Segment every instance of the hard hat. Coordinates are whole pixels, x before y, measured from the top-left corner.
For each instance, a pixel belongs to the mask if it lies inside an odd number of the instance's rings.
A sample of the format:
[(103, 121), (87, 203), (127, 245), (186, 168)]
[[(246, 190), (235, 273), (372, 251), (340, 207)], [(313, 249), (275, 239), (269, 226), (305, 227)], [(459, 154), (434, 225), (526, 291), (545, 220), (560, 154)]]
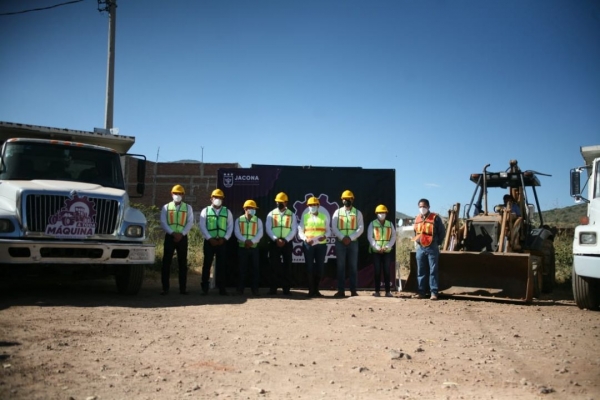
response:
[(345, 190), (342, 194), (341, 199), (354, 199), (354, 195), (352, 191), (348, 190)]
[(307, 205), (311, 206), (312, 205), (320, 205), (319, 199), (313, 196), (307, 201)]
[(275, 200), (277, 202), (287, 202), (288, 200), (288, 196), (283, 192), (281, 192), (276, 195)]
[(377, 206), (375, 210), (376, 213), (387, 213), (388, 211), (388, 210), (385, 205), (381, 204)]
[(225, 197), (223, 191), (220, 189), (216, 189), (212, 191), (211, 196), (212, 197), (220, 197), (224, 198)]
[(246, 200), (243, 206), (244, 210), (246, 208), (258, 208), (254, 200)]
[(185, 191), (182, 185), (176, 184), (178, 185), (174, 185), (171, 191), (171, 193), (178, 193), (185, 194)]

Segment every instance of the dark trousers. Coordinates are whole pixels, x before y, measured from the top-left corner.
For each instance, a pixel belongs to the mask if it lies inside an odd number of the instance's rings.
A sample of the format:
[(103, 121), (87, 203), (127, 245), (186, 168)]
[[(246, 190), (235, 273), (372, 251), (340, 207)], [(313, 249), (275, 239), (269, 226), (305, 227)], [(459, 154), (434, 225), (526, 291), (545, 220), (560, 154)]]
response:
[(216, 258), (215, 267), (215, 275), (216, 285), (220, 291), (225, 291), (225, 277), (227, 257), (227, 251), (226, 242), (221, 245), (212, 246), (208, 240), (204, 240), (203, 249), (204, 260), (202, 270), (202, 279), (201, 283), (202, 289), (205, 293), (208, 292), (209, 288), (210, 271), (212, 266), (213, 259)]
[(381, 271), (383, 270), (384, 283), (386, 292), (390, 292), (390, 265), (393, 259), (391, 251), (388, 253), (373, 253), (374, 271), (374, 275), (375, 291), (378, 292), (380, 291), (381, 281)]
[(324, 270), (327, 248), (327, 244), (319, 244), (312, 246), (303, 241), (303, 250), (307, 272), (309, 295), (316, 294), (319, 290), (319, 284)]
[(275, 293), (278, 287), (282, 288), (284, 293), (289, 293), (291, 286), (291, 277), (292, 255), (293, 246), (292, 242), (287, 242), (284, 246), (280, 247), (277, 246), (276, 242), (270, 242), (269, 255), (271, 270), (271, 274), (270, 293)]
[(259, 274), (259, 251), (258, 247), (252, 248), (239, 247), (238, 250), (239, 272), (238, 291), (242, 292), (246, 285), (246, 281), (249, 268), (251, 271), (252, 278), (251, 283), (252, 294), (258, 292), (259, 282), (260, 277)]
[(181, 240), (176, 243), (173, 236), (166, 233), (164, 241), (164, 249), (162, 263), (161, 278), (163, 290), (168, 292), (170, 284), (170, 269), (175, 250), (177, 252), (179, 279), (179, 288), (180, 292), (186, 291), (187, 277), (187, 264), (188, 242), (187, 236), (183, 236)]

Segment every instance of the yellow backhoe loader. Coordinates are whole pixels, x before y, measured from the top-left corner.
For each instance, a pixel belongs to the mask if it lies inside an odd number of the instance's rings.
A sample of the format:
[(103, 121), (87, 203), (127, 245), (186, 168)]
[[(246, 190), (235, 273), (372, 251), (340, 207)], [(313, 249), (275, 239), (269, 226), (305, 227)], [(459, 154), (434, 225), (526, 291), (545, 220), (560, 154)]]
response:
[[(545, 225), (541, 212), (534, 216), (535, 206), (529, 202), (534, 201), (538, 211), (540, 210), (536, 187), (540, 186), (538, 175), (548, 175), (533, 171), (521, 171), (516, 160), (511, 160), (509, 168), (503, 172), (487, 172), (489, 164), (485, 166), (482, 173), (471, 174), (470, 180), (477, 185), (470, 202), (466, 205), (463, 218), (459, 218), (460, 203), (455, 204), (449, 212), (445, 239), (440, 251), (439, 270), (439, 295), (457, 297), (503, 300), (529, 303), (542, 292), (551, 292), (554, 284), (555, 273), (554, 238), (555, 230)], [(494, 207), (492, 211), (488, 210), (488, 191), (491, 187), (504, 189), (508, 202)], [(417, 291), (417, 275), (416, 252), (410, 252), (410, 271), (405, 291)], [(498, 191), (500, 200), (504, 196)]]

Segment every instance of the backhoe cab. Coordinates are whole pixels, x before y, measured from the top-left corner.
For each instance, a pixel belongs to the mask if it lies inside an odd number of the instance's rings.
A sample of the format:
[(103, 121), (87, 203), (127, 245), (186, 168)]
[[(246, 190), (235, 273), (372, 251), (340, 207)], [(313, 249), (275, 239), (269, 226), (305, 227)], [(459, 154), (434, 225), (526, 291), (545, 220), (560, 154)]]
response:
[[(469, 179), (477, 185), (470, 201), (465, 208), (463, 218), (459, 218), (460, 203), (455, 204), (448, 214), (446, 237), (441, 249), (439, 265), (439, 293), (443, 296), (470, 297), (529, 302), (541, 292), (551, 292), (554, 284), (555, 266), (553, 241), (555, 231), (544, 224), (541, 212), (535, 217), (533, 201), (538, 210), (540, 209), (536, 188), (541, 185), (537, 175), (546, 175), (533, 171), (521, 171), (516, 160), (511, 160), (505, 172), (487, 172), (488, 164), (481, 173), (472, 174)], [(406, 289), (416, 291), (416, 257), (413, 251), (410, 258), (410, 273)], [(508, 194), (508, 203), (498, 204), (490, 208), (488, 194), (490, 188), (505, 189), (504, 193), (496, 190), (493, 199), (501, 199)]]

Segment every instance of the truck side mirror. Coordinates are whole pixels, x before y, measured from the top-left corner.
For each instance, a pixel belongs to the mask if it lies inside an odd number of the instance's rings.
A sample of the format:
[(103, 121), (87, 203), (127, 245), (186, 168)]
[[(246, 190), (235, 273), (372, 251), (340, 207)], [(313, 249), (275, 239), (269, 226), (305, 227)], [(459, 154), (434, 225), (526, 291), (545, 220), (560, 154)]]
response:
[(144, 159), (138, 159), (137, 172), (137, 185), (136, 190), (139, 195), (143, 195), (145, 190), (145, 174), (146, 160)]
[(570, 195), (573, 197), (580, 197), (581, 195), (581, 188), (580, 171), (577, 169), (571, 169), (570, 174)]

